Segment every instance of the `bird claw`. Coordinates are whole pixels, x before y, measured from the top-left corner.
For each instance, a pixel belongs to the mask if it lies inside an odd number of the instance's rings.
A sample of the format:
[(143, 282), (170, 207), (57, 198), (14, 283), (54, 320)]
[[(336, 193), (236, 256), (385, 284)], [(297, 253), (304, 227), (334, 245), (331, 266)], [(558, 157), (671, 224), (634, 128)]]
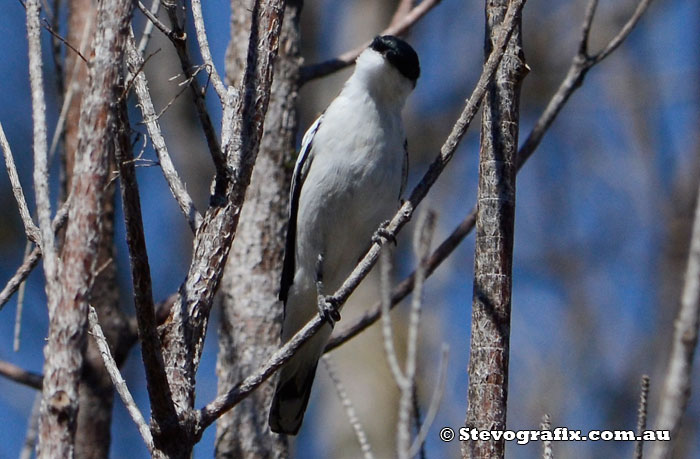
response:
[(387, 220), (381, 223), (379, 227), (372, 237), (372, 243), (382, 244), (382, 241), (393, 242), (394, 246), (397, 246), (397, 240), (394, 234), (387, 229), (387, 228), (391, 220)]
[(337, 308), (337, 302), (331, 297), (324, 297), (321, 295), (319, 295), (318, 300), (318, 304), (319, 314), (322, 319), (327, 322), (333, 327), (337, 321), (341, 319), (340, 313)]

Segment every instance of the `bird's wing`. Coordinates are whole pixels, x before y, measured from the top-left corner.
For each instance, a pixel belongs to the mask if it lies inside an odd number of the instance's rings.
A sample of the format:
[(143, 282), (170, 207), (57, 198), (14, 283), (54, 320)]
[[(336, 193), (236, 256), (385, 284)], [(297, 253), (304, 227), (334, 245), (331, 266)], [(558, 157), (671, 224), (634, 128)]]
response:
[(400, 201), (402, 196), (405, 190), (407, 183), (408, 173), (409, 167), (409, 163), (408, 146), (407, 139), (405, 139), (404, 144), (404, 156), (402, 164), (402, 176), (401, 185), (399, 193), (399, 199)]
[(310, 167), (313, 160), (312, 147), (314, 137), (324, 116), (322, 114), (311, 126), (304, 135), (300, 152), (297, 159), (291, 183), (289, 216), (284, 259), (280, 286), (279, 299), (286, 303), (289, 289), (293, 282), (295, 271), (295, 251), (297, 219), (299, 200), (302, 187)]

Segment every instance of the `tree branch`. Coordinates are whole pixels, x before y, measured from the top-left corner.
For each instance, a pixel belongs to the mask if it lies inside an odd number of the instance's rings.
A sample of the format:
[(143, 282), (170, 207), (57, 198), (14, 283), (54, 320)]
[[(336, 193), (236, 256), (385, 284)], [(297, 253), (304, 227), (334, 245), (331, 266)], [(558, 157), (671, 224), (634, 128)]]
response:
[[(582, 86), (578, 83), (589, 69), (598, 64), (600, 60), (589, 67), (580, 65), (579, 55), (575, 56), (565, 78), (557, 89), (518, 152), (517, 159), (517, 167), (519, 171), (541, 143), (542, 139), (574, 92)], [(476, 204), (453, 231), (432, 254), (427, 265), (427, 275), (430, 276), (434, 271), (454, 250), (473, 229), (476, 221)], [(326, 347), (325, 352), (329, 352), (355, 336), (377, 321), (381, 315), (381, 305), (376, 303), (373, 308), (365, 313), (352, 324), (345, 327), (333, 336)], [(415, 272), (405, 278), (392, 292), (391, 306), (393, 307), (410, 294), (413, 289)], [(642, 1), (648, 5), (649, 1)], [(583, 39), (588, 39), (585, 34)], [(638, 22), (639, 16), (634, 23)]]
[[(102, 213), (102, 202), (109, 175), (108, 158), (113, 146), (115, 119), (113, 104), (119, 97), (116, 90), (121, 68), (114, 63), (121, 62), (133, 4), (132, 0), (114, 0), (99, 3), (93, 60), (88, 71), (89, 79), (81, 109), (78, 148), (81, 154), (76, 163), (71, 193), (72, 197), (63, 250), (60, 290), (58, 284), (54, 295), (49, 294), (49, 333), (45, 353), (43, 399), (40, 419), (38, 457), (43, 458), (68, 457), (73, 453), (78, 405), (78, 385), (82, 368), (87, 324), (87, 301), (94, 279)], [(53, 231), (46, 214), (42, 219), (40, 212), (40, 222), (46, 266), (53, 248), (46, 243), (48, 233), (53, 239)], [(42, 213), (47, 214), (48, 209), (44, 208)]]
[[(146, 376), (148, 393), (154, 420), (158, 427), (158, 433), (165, 435), (178, 435), (179, 425), (164, 366), (160, 340), (158, 339), (149, 262), (144, 233), (138, 183), (136, 177), (129, 133), (130, 125), (128, 119), (126, 103), (123, 99), (118, 103), (117, 123), (118, 128), (115, 151), (115, 155), (120, 177), (122, 204), (126, 229), (126, 238), (129, 255), (139, 339), (141, 343), (141, 350)], [(152, 440), (149, 452), (153, 448)]]
[(40, 391), (42, 387), (43, 375), (28, 371), (8, 362), (0, 361), (0, 375), (15, 382), (31, 387)]
[[(406, 5), (412, 3), (409, 1), (400, 1), (390, 25), (379, 34), (382, 35), (396, 35), (400, 36), (406, 34), (412, 26), (416, 23), (434, 7), (438, 5), (441, 0), (424, 0), (404, 15), (400, 13), (406, 10)], [(336, 72), (344, 68), (353, 64), (361, 52), (369, 46), (369, 41), (335, 58), (319, 63), (301, 67), (300, 78), (300, 86), (314, 79), (320, 78)]]
[[(395, 235), (410, 219), (416, 206), (420, 203), (450, 160), (476, 113), (488, 83), (493, 76), (502, 56), (513, 26), (515, 17), (523, 7), (524, 0), (516, 0), (510, 6), (502, 33), (497, 45), (485, 65), (479, 80), (463, 111), (437, 157), (431, 165), (421, 181), (414, 189), (410, 197), (396, 214), (386, 228), (390, 235)], [(199, 411), (196, 416), (196, 432), (201, 435), (202, 430), (243, 399), (293, 356), (297, 349), (307, 340), (316, 333), (325, 322), (319, 316), (315, 316), (284, 345), (269, 358), (266, 363), (225, 394), (219, 396)], [(382, 242), (374, 242), (368, 252), (358, 264), (340, 288), (328, 300), (338, 306), (345, 301), (377, 261), (381, 248)]]
[(98, 322), (97, 314), (94, 308), (90, 305), (88, 315), (90, 332), (94, 338), (104, 362), (107, 371), (117, 392), (122, 400), (129, 414), (136, 425), (144, 441), (149, 452), (153, 455), (154, 451), (154, 447), (153, 438), (144, 418), (133, 399), (113, 357), (112, 356), (105, 336)]
[(196, 233), (197, 229), (201, 223), (202, 217), (196, 208), (184, 184), (181, 180), (173, 164), (166, 145), (149, 91), (148, 84), (145, 74), (141, 71), (144, 61), (136, 48), (132, 31), (127, 44), (127, 61), (130, 71), (129, 80), (133, 82), (134, 87), (143, 119), (159, 160), (159, 164), (167, 183), (181, 210), (186, 217), (192, 232)]
[[(680, 307), (675, 321), (673, 341), (656, 423), (656, 430), (671, 430), (671, 439), (675, 438), (681, 426), (681, 422), (690, 397), (692, 378), (693, 361), (698, 340), (698, 329), (700, 325), (700, 183), (696, 200), (696, 206), (684, 284)], [(671, 457), (673, 443), (669, 441), (656, 441), (650, 457), (659, 459)]]
[(41, 234), (39, 229), (34, 222), (29, 211), (14, 161), (12, 153), (1, 123), (0, 124), (0, 147), (3, 151), (7, 170), (14, 196), (18, 206), (21, 218), (25, 228), (25, 232), (28, 238), (33, 242), (40, 245), (41, 241)]
[[(14, 275), (10, 278), (5, 286), (0, 293), (0, 311), (18, 289), (37, 265), (42, 255), (40, 247), (36, 246), (29, 255), (25, 257), (22, 263), (17, 269)], [(54, 233), (60, 230), (65, 225), (68, 216), (69, 200), (66, 200), (59, 209), (54, 218), (52, 224), (52, 229)]]
[(208, 42), (202, 11), (200, 0), (191, 0), (191, 3), (197, 40), (202, 58), (209, 74), (215, 90), (222, 104), (227, 102), (227, 90), (214, 64)]
[(193, 100), (199, 120), (203, 130), (217, 173), (225, 175), (228, 175), (226, 167), (226, 159), (220, 144), (212, 121), (205, 103), (204, 92), (198, 82), (194, 73), (194, 67), (191, 60), (187, 46), (186, 35), (183, 22), (180, 18), (178, 11), (179, 6), (179, 0), (170, 4), (163, 5), (169, 16), (172, 26), (172, 33), (167, 34), (175, 48), (184, 74), (187, 80), (190, 80), (190, 87)]
[[(236, 232), (241, 210), (259, 148), (272, 80), (273, 62), (279, 47), (279, 37), (284, 11), (284, 2), (280, 0), (256, 0), (253, 7), (251, 31), (246, 68), (232, 109), (233, 117), (233, 130), (230, 140), (226, 142), (227, 162), (226, 167), (231, 173), (230, 177), (217, 175), (210, 206), (195, 237), (192, 261), (186, 278), (179, 290), (178, 295), (162, 334), (167, 369), (175, 403), (189, 422), (194, 402), (194, 381), (201, 353), (212, 302), (222, 276), (224, 267)], [(195, 424), (194, 434), (197, 438), (201, 433)]]
[(34, 162), (34, 171), (33, 175), (38, 219), (41, 236), (41, 245), (45, 253), (44, 269), (46, 274), (46, 290), (49, 301), (49, 307), (56, 302), (60, 293), (60, 287), (58, 283), (58, 262), (54, 234), (51, 228), (51, 209), (49, 187), (46, 110), (43, 80), (42, 59), (40, 37), (40, 8), (38, 0), (28, 0), (26, 6), (28, 40), (29, 44), (29, 68), (32, 104)]

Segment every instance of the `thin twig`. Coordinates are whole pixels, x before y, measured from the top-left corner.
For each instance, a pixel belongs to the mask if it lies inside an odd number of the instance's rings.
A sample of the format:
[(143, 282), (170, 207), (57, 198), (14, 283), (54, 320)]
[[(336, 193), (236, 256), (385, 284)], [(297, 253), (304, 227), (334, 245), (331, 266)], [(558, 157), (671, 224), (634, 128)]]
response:
[(205, 65), (208, 69), (214, 88), (222, 104), (226, 103), (227, 97), (227, 90), (214, 64), (207, 37), (200, 0), (192, 0), (191, 5), (196, 33), (196, 37), (198, 42), (201, 55)]
[[(304, 66), (300, 70), (300, 87), (311, 80), (323, 77), (338, 71), (354, 63), (359, 54), (366, 49), (370, 42), (364, 44), (344, 53), (337, 57), (320, 63)], [(379, 34), (382, 35), (404, 35), (408, 30), (434, 7), (440, 3), (440, 0), (423, 0), (420, 4), (416, 6), (407, 13), (401, 19), (397, 20), (396, 15), (405, 8), (404, 4), (409, 2), (402, 1), (399, 5), (390, 25)]]
[(432, 424), (437, 414), (438, 409), (444, 393), (448, 365), (449, 347), (446, 343), (442, 343), (441, 355), (438, 370), (438, 378), (435, 385), (428, 411), (422, 424), (412, 444), (408, 454), (409, 459), (413, 457), (420, 451), (424, 444)]
[[(153, 21), (147, 20), (145, 25), (137, 49), (137, 51), (140, 56), (144, 56), (145, 51), (151, 38), (154, 25)], [(149, 12), (153, 17), (157, 17), (158, 12), (161, 4), (161, 0), (153, 0)]]
[(416, 279), (410, 310), (407, 343), (407, 351), (404, 377), (400, 384), (401, 394), (399, 405), (397, 433), (397, 440), (398, 458), (407, 459), (413, 456), (409, 455), (411, 442), (410, 435), (410, 421), (411, 403), (415, 382), (417, 355), (418, 333), (423, 297), (423, 285), (426, 277), (425, 270), (427, 258), (435, 225), (435, 214), (430, 209), (419, 214), (414, 235), (413, 248), (417, 262)]
[(34, 222), (28, 207), (14, 161), (13, 155), (8, 141), (6, 137), (1, 122), (0, 125), (0, 148), (2, 148), (8, 174), (14, 196), (18, 206), (20, 215), (24, 226), (27, 237), (33, 242), (40, 245), (41, 241), (41, 236), (40, 231)]
[(374, 457), (366, 434), (358, 418), (354, 407), (340, 379), (337, 374), (334, 363), (330, 355), (324, 355), (322, 358), (326, 367), (329, 376), (333, 384), (340, 399), (349, 421), (354, 431), (362, 451), (364, 459), (371, 459)]
[[(136, 314), (141, 351), (146, 375), (148, 392), (154, 419), (160, 425), (176, 425), (177, 421), (175, 409), (165, 369), (161, 348), (161, 344), (157, 331), (149, 261), (145, 238), (140, 200), (140, 194), (133, 161), (133, 152), (129, 135), (129, 123), (126, 104), (123, 99), (118, 105), (116, 117), (119, 126), (115, 152), (115, 157), (119, 173), (122, 204), (126, 229), (126, 237), (133, 288), (133, 298)], [(134, 44), (130, 36), (126, 41)]]
[[(581, 57), (575, 56), (566, 76), (542, 113), (518, 152), (517, 160), (518, 171), (524, 165), (540, 144), (544, 136), (571, 96), (579, 87), (585, 73), (601, 60), (589, 66), (581, 66)], [(476, 205), (471, 210), (453, 231), (432, 254), (429, 260), (427, 272), (428, 276), (444, 261), (473, 229), (476, 221)], [(326, 347), (325, 352), (329, 352), (355, 336), (377, 321), (381, 315), (381, 306), (377, 304), (352, 324), (344, 328), (333, 336)], [(415, 273), (412, 273), (395, 288), (392, 294), (392, 307), (396, 305), (413, 290)], [(636, 13), (641, 9), (638, 7), (634, 14), (635, 22), (629, 21), (624, 28), (631, 29), (639, 20), (641, 16)], [(645, 5), (642, 12), (646, 9), (650, 0), (642, 0)], [(613, 40), (621, 36), (620, 32)], [(584, 34), (582, 40), (588, 39)], [(627, 38), (628, 33), (621, 38)], [(631, 23), (630, 28), (626, 26)]]
[(125, 405), (128, 412), (132, 419), (135, 423), (144, 441), (149, 452), (153, 455), (154, 449), (153, 437), (149, 428), (144, 418), (131, 395), (114, 359), (111, 354), (108, 343), (98, 322), (97, 313), (91, 305), (89, 308), (88, 317), (90, 332), (94, 338), (104, 362), (107, 371), (117, 392)]
[[(72, 68), (65, 95), (59, 116), (49, 149), (49, 162), (51, 162), (57, 148), (60, 139), (64, 131), (64, 127), (69, 109), (73, 98), (77, 89), (82, 89), (77, 82), (78, 74), (80, 67), (84, 62), (80, 60), (76, 59)], [(80, 47), (80, 51), (83, 52), (86, 50), (91, 34), (94, 19), (94, 15), (89, 14), (82, 33)]]
[(177, 6), (165, 7), (173, 27), (172, 32), (168, 36), (175, 48), (184, 74), (187, 79), (191, 78), (190, 87), (193, 100), (200, 123), (202, 127), (213, 162), (216, 169), (217, 173), (227, 175), (226, 158), (221, 147), (215, 128), (208, 111), (205, 100), (205, 93), (194, 76), (193, 71), (195, 67), (192, 63), (186, 41), (185, 42), (186, 34), (177, 11)]
[(391, 318), (389, 314), (391, 301), (390, 295), (391, 287), (391, 277), (392, 265), (391, 256), (388, 250), (384, 250), (381, 255), (380, 264), (380, 286), (381, 308), (381, 318), (383, 342), (385, 354), (392, 376), (398, 387), (401, 388), (405, 377), (402, 370), (399, 365), (393, 337), (393, 329), (391, 323)]
[(0, 361), (0, 375), (17, 383), (40, 390), (42, 389), (42, 384), (43, 378), (41, 374), (39, 374), (25, 370), (15, 365), (5, 361)]
[[(42, 255), (41, 250), (37, 245), (29, 255), (25, 257), (22, 263), (17, 269), (14, 275), (10, 278), (5, 286), (0, 293), (0, 311), (37, 265)], [(66, 200), (59, 209), (52, 223), (52, 229), (55, 232), (62, 228), (67, 219), (69, 206), (69, 200)]]
[[(20, 348), (20, 341), (22, 317), (25, 293), (26, 291), (26, 282), (22, 282), (19, 288), (16, 309), (13, 342), (13, 351), (18, 352)], [(32, 248), (31, 242), (27, 241), (25, 248), (24, 258), (26, 259), (31, 252)]]
[(650, 379), (648, 375), (642, 375), (640, 387), (640, 396), (638, 408), (637, 425), (635, 447), (635, 451), (634, 455), (635, 459), (643, 459), (643, 450), (644, 442), (643, 435), (646, 428), (647, 422), (648, 396), (650, 385)]
[(193, 233), (195, 233), (203, 218), (196, 208), (184, 184), (181, 180), (170, 157), (155, 111), (148, 87), (148, 82), (144, 72), (135, 71), (143, 65), (143, 59), (135, 46), (134, 36), (132, 32), (127, 43), (127, 62), (131, 73), (130, 78), (134, 83), (134, 87), (140, 109), (150, 137), (159, 160), (159, 164), (170, 189), (181, 210), (186, 217)]
[[(395, 236), (411, 217), (415, 208), (426, 195), (452, 157), (477, 111), (486, 88), (493, 76), (502, 56), (515, 23), (515, 18), (520, 12), (524, 4), (524, 0), (515, 0), (509, 6), (501, 35), (485, 65), (478, 83), (438, 156), (432, 164), (421, 181), (414, 189), (409, 198), (398, 211), (385, 229), (391, 235)], [(228, 392), (221, 395), (198, 411), (197, 416), (196, 434), (201, 434), (201, 431), (243, 399), (293, 356), (297, 349), (320, 329), (325, 322), (320, 316), (315, 316), (283, 346), (279, 349), (260, 367)], [(344, 283), (328, 301), (338, 307), (345, 301), (377, 261), (384, 240), (380, 239), (375, 242)]]
[[(553, 459), (553, 452), (552, 441), (548, 438), (542, 440), (543, 454), (543, 459)], [(544, 414), (540, 426), (542, 431), (551, 431), (551, 422), (549, 414)]]
[[(693, 226), (680, 308), (675, 319), (673, 341), (657, 418), (656, 430), (669, 430), (671, 434), (671, 440), (675, 438), (681, 426), (682, 419), (690, 398), (692, 383), (692, 374), (694, 357), (698, 339), (698, 329), (700, 325), (700, 182), (699, 184)], [(673, 441), (656, 441), (652, 453), (651, 458), (664, 458), (671, 457)]]
[(176, 33), (174, 30), (166, 26), (163, 22), (159, 20), (153, 12), (145, 7), (142, 2), (138, 1), (137, 6), (141, 12), (145, 15), (147, 19), (167, 37), (171, 40), (183, 40), (187, 37), (184, 33), (180, 34)]
[(32, 104), (34, 163), (34, 171), (33, 176), (38, 219), (41, 236), (41, 248), (44, 255), (44, 268), (46, 275), (46, 288), (50, 310), (57, 301), (60, 294), (60, 287), (58, 283), (58, 260), (55, 245), (55, 238), (51, 223), (51, 208), (49, 188), (49, 180), (47, 138), (46, 107), (43, 83), (42, 58), (40, 36), (39, 4), (37, 0), (27, 0), (27, 30), (29, 46), (29, 68)]
[(41, 400), (42, 399), (41, 392), (37, 392), (34, 398), (32, 409), (27, 425), (27, 429), (22, 449), (19, 458), (22, 459), (31, 459), (35, 449), (38, 432), (38, 421), (40, 412)]

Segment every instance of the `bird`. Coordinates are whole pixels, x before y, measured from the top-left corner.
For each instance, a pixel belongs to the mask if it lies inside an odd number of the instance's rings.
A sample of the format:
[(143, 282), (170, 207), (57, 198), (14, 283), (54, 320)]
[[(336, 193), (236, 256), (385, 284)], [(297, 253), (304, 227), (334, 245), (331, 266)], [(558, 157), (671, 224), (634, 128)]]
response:
[(376, 36), (356, 60), (354, 71), (336, 97), (305, 133), (292, 177), (288, 225), (279, 297), (284, 304), (284, 314), (281, 337), (284, 344), (317, 313), (327, 320), (318, 332), (300, 347), (297, 353), (281, 368), (269, 415), (269, 426), (273, 432), (295, 436), (300, 429), (309, 399), (318, 361), (330, 337), (335, 320), (340, 318), (338, 312), (319, 299), (336, 291), (377, 237), (382, 235), (381, 229), (398, 208), (406, 183), (408, 168), (407, 142), (401, 112), (420, 75), (419, 59), (414, 49), (402, 39), (390, 35)]

